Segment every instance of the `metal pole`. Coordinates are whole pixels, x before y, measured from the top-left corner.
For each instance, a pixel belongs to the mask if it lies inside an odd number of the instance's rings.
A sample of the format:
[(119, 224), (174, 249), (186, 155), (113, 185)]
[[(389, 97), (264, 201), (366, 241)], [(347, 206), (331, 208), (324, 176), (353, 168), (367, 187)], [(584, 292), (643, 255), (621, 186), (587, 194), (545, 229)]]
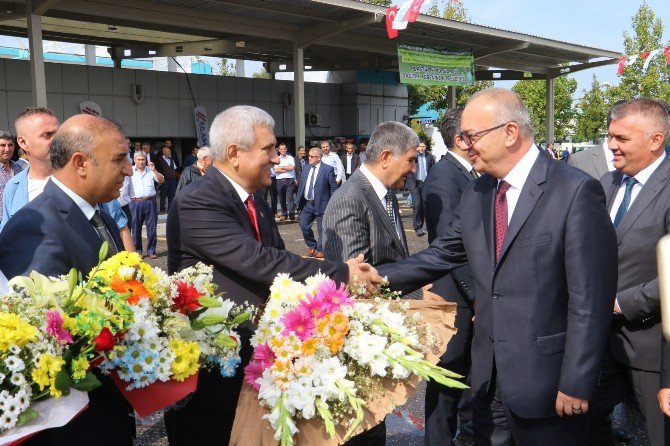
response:
[(297, 35), (293, 45), (294, 89), (293, 100), (294, 104), (295, 146), (305, 145), (305, 120), (304, 75), (304, 51), (299, 44)]
[(554, 131), (555, 113), (554, 101), (555, 91), (555, 78), (547, 78), (546, 81), (546, 137), (545, 146), (550, 143), (554, 142), (555, 135)]
[(168, 57), (167, 60), (167, 71), (170, 72), (177, 72), (178, 70), (178, 66), (174, 59), (172, 57)]
[(87, 44), (84, 49), (85, 49), (85, 63), (90, 66), (92, 65), (96, 65), (96, 46)]
[(30, 56), (31, 85), (32, 87), (32, 101), (34, 106), (43, 107), (47, 106), (45, 75), (42, 36), (41, 17), (32, 13), (34, 9), (33, 0), (26, 0), (26, 10)]
[(453, 86), (449, 86), (447, 92), (448, 98), (449, 108), (455, 108), (456, 106), (456, 94), (455, 87)]
[(235, 65), (236, 77), (245, 77), (245, 71), (244, 60), (238, 59), (235, 60)]

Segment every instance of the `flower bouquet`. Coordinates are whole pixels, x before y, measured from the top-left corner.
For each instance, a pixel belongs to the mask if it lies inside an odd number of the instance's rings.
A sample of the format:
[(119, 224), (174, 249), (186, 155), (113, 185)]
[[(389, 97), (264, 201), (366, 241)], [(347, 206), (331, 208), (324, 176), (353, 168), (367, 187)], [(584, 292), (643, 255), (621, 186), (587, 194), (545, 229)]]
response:
[[(234, 425), (230, 444), (248, 445), (273, 444), (332, 444), (343, 443), (357, 433), (374, 426), (397, 406), (403, 403), (421, 379), (431, 379), (448, 386), (466, 388), (464, 384), (454, 379), (460, 376), (434, 365), (453, 332), (453, 304), (418, 301), (384, 300), (354, 300), (346, 288), (321, 275), (308, 278), (304, 284), (293, 281), (287, 275), (279, 274), (271, 288), (271, 295), (252, 340), (255, 349), (252, 360), (245, 368), (245, 379), (248, 385), (243, 388), (235, 420), (246, 420)], [(261, 417), (273, 428), (260, 430), (247, 427), (250, 417)]]

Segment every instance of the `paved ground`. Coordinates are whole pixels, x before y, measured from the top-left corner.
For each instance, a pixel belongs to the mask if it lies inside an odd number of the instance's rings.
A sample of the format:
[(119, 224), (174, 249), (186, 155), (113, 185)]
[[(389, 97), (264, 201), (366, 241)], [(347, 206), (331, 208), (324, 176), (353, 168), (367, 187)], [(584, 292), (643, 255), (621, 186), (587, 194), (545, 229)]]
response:
[[(401, 409), (405, 416), (392, 414), (387, 417), (387, 446), (420, 446), (424, 444), (423, 431), (422, 427), (424, 415), (423, 400), (423, 386), (418, 393)], [(138, 425), (138, 437), (135, 442), (135, 446), (168, 446), (164, 426), (161, 416), (148, 420), (143, 420), (142, 424)], [(639, 416), (630, 408), (619, 407), (615, 414), (615, 419), (633, 435), (634, 439), (627, 444), (633, 446), (646, 446), (647, 442), (639, 422)], [(305, 253), (306, 248), (297, 222), (280, 223), (280, 232), (289, 251), (302, 255)], [(410, 253), (416, 253), (427, 246), (427, 237), (417, 237), (412, 229), (411, 216), (411, 209), (402, 206), (401, 211)], [(148, 262), (167, 270), (167, 247), (165, 237), (165, 216), (160, 216), (158, 231), (159, 236), (157, 249), (158, 259)], [(456, 446), (469, 446), (474, 445), (471, 436), (466, 433), (460, 433), (455, 443)], [(413, 421), (408, 421), (410, 415)]]

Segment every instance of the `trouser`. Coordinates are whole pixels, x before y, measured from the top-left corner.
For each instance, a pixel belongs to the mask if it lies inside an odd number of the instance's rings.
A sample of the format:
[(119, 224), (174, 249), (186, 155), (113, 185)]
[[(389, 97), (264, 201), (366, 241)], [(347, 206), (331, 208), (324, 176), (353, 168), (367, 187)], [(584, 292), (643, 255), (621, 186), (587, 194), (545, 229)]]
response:
[[(271, 185), (264, 190), (264, 199), (269, 203), (271, 208), (273, 215), (277, 213), (277, 191), (276, 187), (277, 181), (275, 177), (271, 177), (271, 181), (272, 181)], [(268, 202), (268, 192), (270, 196), (270, 201)]]
[(421, 194), (424, 182), (422, 181), (416, 180), (416, 183), (414, 187), (410, 192), (412, 197), (413, 219), (413, 230), (423, 229), (424, 219), (424, 214), (423, 203)]
[(177, 181), (176, 179), (165, 179), (164, 183), (161, 185), (160, 194), (160, 211), (163, 212), (167, 211), (174, 198), (176, 193)]
[(147, 255), (155, 254), (157, 240), (156, 236), (157, 222), (157, 205), (155, 197), (147, 200), (135, 200), (131, 201), (130, 206), (132, 217), (132, 231), (133, 241), (138, 253), (142, 254), (142, 227), (146, 221), (147, 239)]
[[(277, 179), (277, 191), (279, 199), (279, 203), (281, 208), (281, 212), (283, 216), (288, 216), (293, 217), (295, 213), (295, 204), (293, 199), (294, 189), (294, 180), (291, 178), (287, 178), (283, 179)], [(288, 206), (286, 205), (288, 200)]]
[[(323, 215), (317, 212), (313, 201), (307, 201), (300, 214), (299, 220), (299, 224), (306, 244), (309, 248), (314, 249), (319, 252), (323, 252), (322, 245), (322, 219)], [(314, 233), (311, 226), (316, 218), (317, 223), (318, 241), (314, 238)]]
[(597, 391), (590, 404), (589, 411), (591, 423), (590, 444), (610, 444), (614, 441), (612, 425), (610, 419), (613, 409), (618, 403), (629, 400), (634, 400), (642, 414), (649, 442), (653, 446), (661, 446), (670, 443), (670, 423), (660, 410), (657, 399), (657, 394), (660, 389), (660, 373), (658, 372), (634, 369), (621, 364), (613, 357), (608, 348), (602, 363)]
[(130, 210), (130, 206), (131, 205), (127, 204), (121, 208), (123, 211), (128, 221), (128, 227), (129, 229), (132, 228), (132, 213)]

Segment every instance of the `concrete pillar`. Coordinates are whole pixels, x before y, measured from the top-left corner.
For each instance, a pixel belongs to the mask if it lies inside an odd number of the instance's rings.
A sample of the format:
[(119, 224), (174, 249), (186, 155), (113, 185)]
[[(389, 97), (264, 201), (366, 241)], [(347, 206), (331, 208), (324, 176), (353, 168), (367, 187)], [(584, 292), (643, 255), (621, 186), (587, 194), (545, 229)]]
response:
[(448, 97), (449, 108), (455, 108), (456, 106), (456, 91), (454, 86), (449, 86), (448, 89), (447, 93)]
[(555, 112), (554, 102), (555, 90), (555, 78), (547, 78), (546, 81), (546, 138), (545, 145), (549, 143), (554, 142), (555, 136), (554, 130)]
[(94, 45), (88, 45), (88, 44), (84, 46), (85, 52), (85, 61), (86, 65), (93, 66), (91, 65), (96, 65), (96, 46)]
[(304, 85), (304, 50), (299, 45), (297, 37), (293, 44), (293, 56), (294, 78), (294, 89), (293, 98), (295, 118), (295, 146), (305, 145), (305, 108)]
[(235, 62), (236, 77), (245, 77), (245, 71), (244, 60), (238, 59), (236, 59)]
[(167, 60), (167, 71), (170, 72), (177, 72), (178, 70), (178, 66), (176, 62), (172, 57), (168, 57)]
[(41, 21), (41, 17), (32, 13), (34, 9), (33, 0), (26, 0), (26, 10), (30, 56), (31, 85), (32, 89), (32, 101), (34, 106), (43, 107), (47, 106), (45, 74)]

